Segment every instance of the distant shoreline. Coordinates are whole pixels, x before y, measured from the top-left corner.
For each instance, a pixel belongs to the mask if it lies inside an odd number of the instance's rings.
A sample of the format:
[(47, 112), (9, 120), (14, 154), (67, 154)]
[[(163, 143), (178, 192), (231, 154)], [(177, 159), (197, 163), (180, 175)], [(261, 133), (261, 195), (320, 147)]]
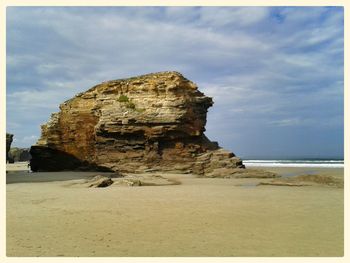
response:
[[(6, 184), (21, 183), (49, 182), (62, 181), (76, 180), (83, 179), (90, 179), (97, 175), (102, 175), (114, 178), (117, 177), (117, 174), (109, 172), (105, 173), (96, 171), (70, 171), (48, 172), (40, 172), (30, 173), (28, 169), (27, 162), (20, 162), (22, 163), (7, 164)], [(328, 167), (306, 166), (280, 166), (276, 165), (274, 166), (267, 162), (265, 166), (260, 163), (251, 164), (244, 162), (247, 169), (251, 168), (256, 169), (260, 169), (276, 173), (284, 177), (294, 176), (298, 175), (309, 174), (322, 174), (343, 177), (344, 173), (344, 167)], [(162, 174), (166, 174), (168, 173), (158, 172), (156, 173)]]

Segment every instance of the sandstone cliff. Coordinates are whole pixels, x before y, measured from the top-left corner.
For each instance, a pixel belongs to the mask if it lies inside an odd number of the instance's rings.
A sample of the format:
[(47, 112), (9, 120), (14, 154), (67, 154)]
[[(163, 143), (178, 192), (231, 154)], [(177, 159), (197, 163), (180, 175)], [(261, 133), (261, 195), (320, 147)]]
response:
[(6, 162), (9, 161), (9, 156), (8, 154), (10, 150), (12, 141), (13, 141), (13, 135), (8, 133), (6, 133)]
[(166, 171), (193, 173), (200, 175), (214, 175), (217, 169), (225, 169), (227, 175), (244, 171), (242, 161), (232, 153), (218, 147), (217, 143), (211, 141), (204, 135), (207, 109), (214, 104), (212, 99), (200, 92), (195, 84), (176, 72), (161, 72), (132, 78), (110, 81), (99, 84), (67, 101), (60, 105), (60, 112), (52, 114), (51, 118), (48, 123), (42, 126), (42, 134), (36, 145), (31, 147), (31, 165), (33, 170), (94, 169), (102, 169), (125, 172)]

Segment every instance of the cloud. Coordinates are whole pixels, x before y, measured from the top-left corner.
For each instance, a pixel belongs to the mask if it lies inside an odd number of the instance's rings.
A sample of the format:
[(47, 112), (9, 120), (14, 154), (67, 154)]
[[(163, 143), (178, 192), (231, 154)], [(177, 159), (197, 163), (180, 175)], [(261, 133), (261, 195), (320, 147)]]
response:
[(219, 7), (212, 8), (200, 8), (200, 23), (209, 26), (219, 27), (226, 26), (232, 26), (236, 27), (243, 26), (251, 26), (263, 20), (267, 17), (269, 13), (269, 9), (265, 7), (239, 7), (235, 8)]
[(25, 136), (21, 138), (17, 139), (19, 138), (14, 138), (13, 140), (13, 144), (11, 145), (32, 145), (36, 143), (36, 141), (40, 138), (36, 135), (32, 135), (28, 136)]
[(55, 110), (53, 109), (58, 108), (58, 104), (64, 100), (68, 96), (59, 90), (43, 90), (45, 91), (37, 90), (26, 90), (24, 91), (20, 91), (11, 93), (7, 97), (7, 105), (9, 109), (13, 108), (19, 109), (25, 111), (27, 111), (33, 108), (42, 109)]
[[(289, 119), (284, 119), (272, 121), (270, 123), (271, 125), (282, 126), (298, 126), (303, 124), (304, 122), (305, 124), (305, 120), (302, 120), (298, 118), (291, 118)], [(312, 124), (314, 124), (313, 122)]]
[[(103, 81), (159, 71), (170, 70), (180, 71), (188, 78), (196, 82), (204, 93), (214, 98), (215, 105), (208, 113), (207, 134), (227, 147), (244, 154), (255, 151), (244, 145), (248, 139), (242, 131), (251, 130), (250, 138), (271, 134), (271, 128), (291, 130), (320, 123), (323, 130), (312, 129), (308, 132), (323, 132), (330, 135), (343, 129), (343, 21), (343, 8), (318, 7), (136, 7), (77, 8), (18, 7), (8, 7), (7, 12), (7, 111), (8, 127), (12, 129), (16, 136), (29, 136), (39, 133), (39, 125), (47, 120), (51, 112), (57, 110), (59, 103), (92, 86)], [(339, 146), (338, 152), (342, 152), (343, 138), (335, 138), (328, 142)], [(27, 131), (22, 131), (25, 123)], [(276, 143), (270, 138), (271, 145)]]
[(200, 16), (201, 18), (201, 22), (206, 25), (218, 27), (223, 26), (229, 26), (240, 27), (251, 26), (264, 20), (268, 16), (269, 12), (268, 8), (264, 7), (239, 7), (235, 8), (219, 7), (213, 8), (201, 8)]

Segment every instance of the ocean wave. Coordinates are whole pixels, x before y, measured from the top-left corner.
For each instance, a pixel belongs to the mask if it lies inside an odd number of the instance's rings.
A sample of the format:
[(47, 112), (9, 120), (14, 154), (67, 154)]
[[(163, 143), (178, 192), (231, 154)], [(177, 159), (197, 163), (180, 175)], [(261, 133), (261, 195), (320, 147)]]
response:
[(344, 161), (342, 160), (243, 160), (243, 164), (244, 164), (249, 167), (249, 166), (276, 167), (313, 167), (318, 168), (316, 167), (323, 168), (344, 168)]

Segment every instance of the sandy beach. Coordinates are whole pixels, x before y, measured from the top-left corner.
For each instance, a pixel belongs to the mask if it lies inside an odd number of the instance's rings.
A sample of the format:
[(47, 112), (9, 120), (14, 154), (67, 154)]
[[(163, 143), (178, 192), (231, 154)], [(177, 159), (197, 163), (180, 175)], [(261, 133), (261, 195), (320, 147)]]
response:
[[(53, 174), (47, 181), (43, 180), (50, 175), (11, 172), (7, 174), (7, 256), (96, 256), (121, 257), (158, 256), (162, 257), (185, 256), (246, 256), (250, 257), (271, 256), (315, 256), (338, 257), (343, 256), (343, 217), (344, 189), (325, 185), (314, 185), (298, 187), (263, 185), (256, 184), (272, 179), (242, 179), (198, 178), (192, 175), (166, 174), (158, 175), (181, 183), (177, 185), (131, 187), (113, 184), (105, 188), (95, 188), (79, 187), (79, 183), (84, 181), (84, 173), (69, 180), (69, 172)], [(343, 169), (270, 168), (263, 169), (274, 171), (284, 176), (313, 173), (343, 177)], [(29, 177), (33, 179), (39, 176), (43, 178), (37, 182), (22, 181), (18, 178)], [(64, 173), (68, 174), (64, 181), (54, 181)], [(85, 178), (93, 176), (90, 172)]]

